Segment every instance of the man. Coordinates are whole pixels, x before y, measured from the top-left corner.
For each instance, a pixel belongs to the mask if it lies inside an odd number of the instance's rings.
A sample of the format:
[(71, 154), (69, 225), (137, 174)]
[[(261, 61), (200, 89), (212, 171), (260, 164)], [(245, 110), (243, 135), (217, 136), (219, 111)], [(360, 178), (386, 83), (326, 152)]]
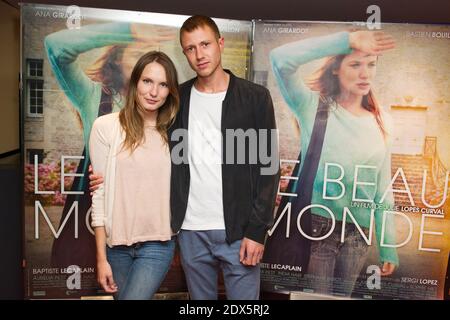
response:
[[(279, 180), (278, 149), (271, 134), (276, 129), (272, 101), (267, 89), (235, 76), (230, 71), (222, 69), (221, 58), (225, 39), (221, 37), (217, 26), (211, 18), (197, 15), (186, 19), (180, 31), (180, 40), (183, 51), (192, 69), (197, 73), (197, 77), (186, 82), (180, 86), (180, 111), (172, 130), (170, 146), (172, 153), (171, 198), (172, 230), (178, 233), (182, 265), (185, 273), (191, 299), (217, 299), (218, 271), (222, 270), (228, 299), (242, 299), (255, 300), (259, 298), (260, 280), (260, 261), (263, 255), (265, 235), (273, 220), (272, 212)], [(260, 152), (254, 162), (250, 161), (255, 150), (248, 146), (244, 162), (235, 161), (239, 154), (230, 156), (230, 149), (221, 146), (228, 146), (236, 136), (228, 137), (229, 129), (235, 132), (252, 130), (257, 133), (259, 148), (266, 149), (266, 154), (276, 158), (276, 169), (264, 175), (263, 170), (268, 164), (261, 161)], [(189, 138), (185, 143), (182, 157), (187, 155), (187, 161), (174, 161), (176, 145), (180, 142), (174, 136), (177, 130), (185, 130)], [(265, 133), (267, 138), (265, 145), (260, 141), (259, 132)], [(239, 145), (231, 151), (240, 149)]]

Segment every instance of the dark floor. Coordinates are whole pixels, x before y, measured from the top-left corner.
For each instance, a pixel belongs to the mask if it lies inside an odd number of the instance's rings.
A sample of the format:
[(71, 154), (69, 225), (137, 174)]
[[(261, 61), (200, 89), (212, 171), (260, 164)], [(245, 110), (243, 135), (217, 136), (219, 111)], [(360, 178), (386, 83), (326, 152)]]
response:
[(19, 154), (0, 159), (0, 242), (3, 246), (0, 267), (0, 300), (9, 299), (23, 299), (23, 285), (22, 270), (21, 266), (22, 262), (22, 226), (21, 199), (21, 193), (20, 178), (21, 174), (20, 165), (20, 157)]

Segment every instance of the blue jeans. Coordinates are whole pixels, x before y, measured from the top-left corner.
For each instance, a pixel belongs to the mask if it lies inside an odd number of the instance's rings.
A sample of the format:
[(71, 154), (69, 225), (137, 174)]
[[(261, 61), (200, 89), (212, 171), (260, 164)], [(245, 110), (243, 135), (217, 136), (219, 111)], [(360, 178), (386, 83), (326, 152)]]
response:
[(130, 246), (120, 245), (111, 248), (107, 246), (107, 259), (112, 269), (114, 279), (118, 287), (118, 291), (113, 298), (120, 300), (146, 300), (151, 299), (160, 286), (168, 271), (174, 254), (175, 244), (175, 240), (167, 241), (150, 241), (137, 243)]
[(181, 230), (178, 236), (180, 248), (181, 261), (185, 274), (191, 300), (216, 300), (218, 295), (218, 278), (219, 268), (222, 269), (227, 298), (230, 300), (257, 300), (259, 297), (260, 283), (260, 265), (252, 266), (244, 266), (239, 260), (239, 255), (241, 240), (236, 241), (230, 244), (226, 243), (226, 237), (225, 230), (192, 231), (186, 230)]
[[(369, 247), (354, 224), (347, 221), (345, 229), (345, 235), (343, 244), (340, 240), (342, 227), (342, 221), (336, 221), (335, 230), (326, 238), (319, 241), (312, 241), (310, 259), (307, 271), (307, 275), (311, 280), (311, 287), (316, 293), (331, 294), (335, 294), (343, 296), (350, 296), (353, 290), (356, 281), (365, 263), (368, 253)], [(312, 237), (321, 237), (328, 233), (331, 228), (332, 220), (318, 215), (312, 214)], [(361, 227), (367, 238), (369, 232), (368, 228)]]

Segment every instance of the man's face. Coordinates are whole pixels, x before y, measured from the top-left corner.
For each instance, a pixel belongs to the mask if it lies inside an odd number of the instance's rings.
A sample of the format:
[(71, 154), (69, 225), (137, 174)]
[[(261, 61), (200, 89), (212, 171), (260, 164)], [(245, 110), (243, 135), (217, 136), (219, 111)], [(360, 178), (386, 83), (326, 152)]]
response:
[(221, 53), (223, 52), (224, 44), (224, 39), (222, 38), (217, 39), (213, 30), (207, 26), (200, 27), (190, 32), (183, 32), (181, 36), (181, 45), (184, 53), (192, 69), (197, 73), (198, 77), (205, 78), (211, 76), (221, 65)]

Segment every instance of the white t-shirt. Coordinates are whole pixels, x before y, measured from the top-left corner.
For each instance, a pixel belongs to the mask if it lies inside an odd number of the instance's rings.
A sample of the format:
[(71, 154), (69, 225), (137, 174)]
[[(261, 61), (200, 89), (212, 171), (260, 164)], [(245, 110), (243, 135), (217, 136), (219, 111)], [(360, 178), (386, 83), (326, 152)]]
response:
[(188, 230), (225, 230), (223, 207), (222, 188), (222, 146), (221, 125), (222, 103), (226, 95), (226, 91), (212, 94), (200, 92), (193, 86), (191, 92), (189, 114), (189, 138), (188, 155), (190, 171), (190, 185), (187, 210), (185, 218), (181, 229)]

